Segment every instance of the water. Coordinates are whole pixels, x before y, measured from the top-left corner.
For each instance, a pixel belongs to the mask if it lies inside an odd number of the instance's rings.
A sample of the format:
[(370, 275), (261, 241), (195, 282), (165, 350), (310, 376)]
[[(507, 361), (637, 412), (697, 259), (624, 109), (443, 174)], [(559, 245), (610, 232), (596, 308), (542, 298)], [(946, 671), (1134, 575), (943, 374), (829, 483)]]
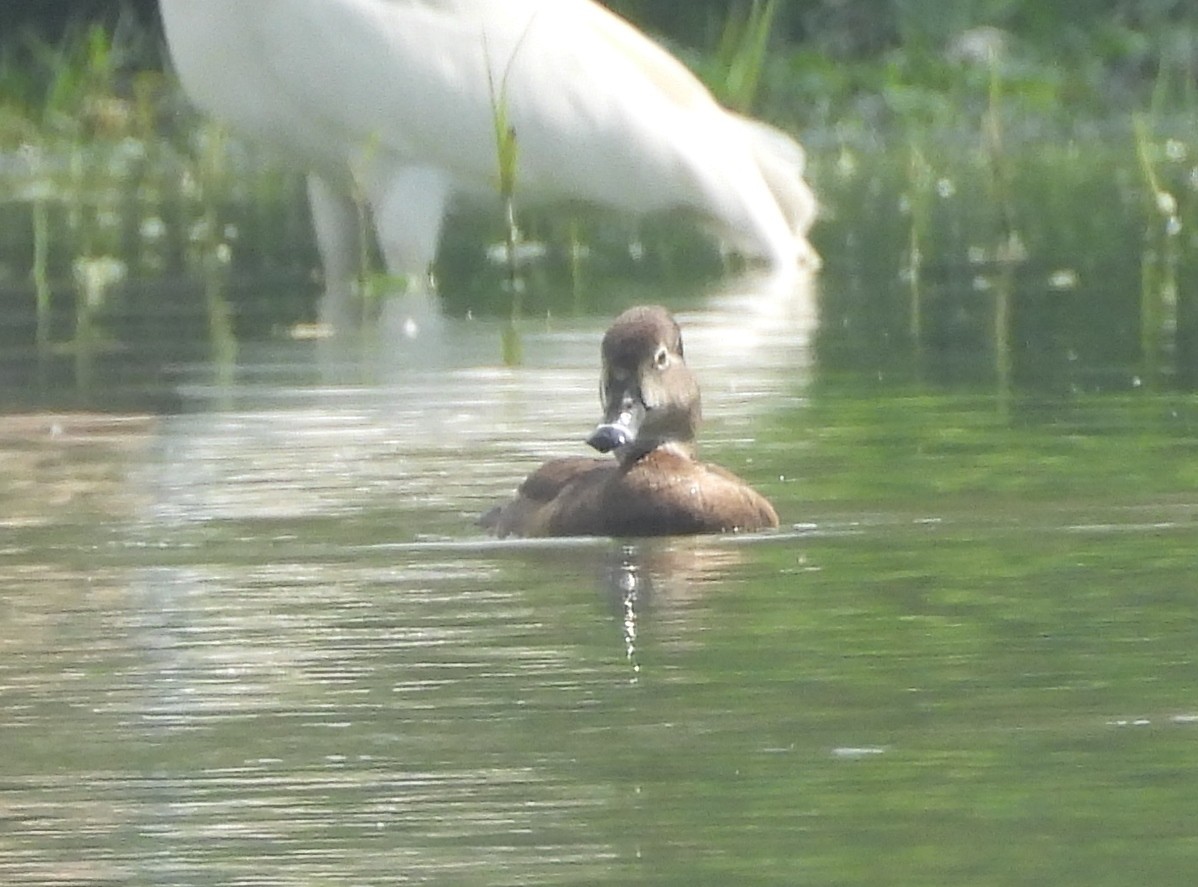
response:
[(0, 419), (0, 737), (0, 880), (7, 884), (271, 885), (411, 883), (496, 884), (1190, 884), (1195, 869), (1198, 724), (1193, 593), (1198, 532), (1198, 401), (1129, 358), (1110, 319), (1016, 292), (1013, 342), (987, 327), (1002, 297), (930, 276), (926, 342), (903, 344), (905, 289), (900, 277), (865, 273), (829, 249), (818, 292), (734, 279), (726, 287), (671, 292), (704, 393), (703, 455), (743, 475), (772, 499), (784, 522), (777, 534), (625, 543), (610, 540), (490, 541), (472, 523), (544, 458), (577, 452), (597, 415), (597, 341), (616, 306), (522, 324), (523, 366), (501, 366), (502, 324), (453, 316), (413, 347), (388, 330), (360, 342), (246, 341), (233, 364), (183, 363), (155, 369), (150, 392), (103, 364), (83, 400), (120, 405), (118, 413), (23, 409)]

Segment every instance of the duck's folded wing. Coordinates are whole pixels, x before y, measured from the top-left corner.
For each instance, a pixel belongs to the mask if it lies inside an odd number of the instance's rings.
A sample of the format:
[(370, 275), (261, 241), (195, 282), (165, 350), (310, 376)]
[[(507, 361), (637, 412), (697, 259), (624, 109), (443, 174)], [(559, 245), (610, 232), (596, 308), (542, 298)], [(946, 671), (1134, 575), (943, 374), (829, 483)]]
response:
[(558, 533), (549, 526), (554, 514), (564, 506), (558, 499), (559, 495), (570, 486), (597, 473), (604, 473), (614, 471), (615, 463), (608, 459), (571, 458), (553, 460), (544, 464), (525, 479), (512, 499), (491, 509), (479, 518), (479, 524), (499, 537), (514, 536), (539, 536)]
[(518, 495), (537, 502), (545, 502), (553, 500), (566, 486), (593, 472), (613, 470), (614, 463), (609, 459), (578, 458), (554, 459), (546, 463), (526, 478), (518, 490)]

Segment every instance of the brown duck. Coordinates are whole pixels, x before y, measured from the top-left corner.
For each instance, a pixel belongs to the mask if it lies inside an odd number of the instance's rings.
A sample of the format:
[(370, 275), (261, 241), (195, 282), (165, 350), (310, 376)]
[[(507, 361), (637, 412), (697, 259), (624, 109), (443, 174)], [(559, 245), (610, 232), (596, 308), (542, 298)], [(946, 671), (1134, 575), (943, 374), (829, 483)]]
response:
[(767, 500), (726, 469), (695, 460), (694, 443), (701, 412), (699, 385), (684, 360), (680, 327), (665, 307), (634, 307), (618, 316), (603, 338), (600, 394), (605, 417), (586, 442), (601, 453), (615, 452), (615, 460), (578, 457), (551, 460), (535, 471), (521, 484), (514, 498), (484, 514), (479, 523), (500, 537), (596, 535), (628, 537), (760, 530), (778, 526), (778, 515)]

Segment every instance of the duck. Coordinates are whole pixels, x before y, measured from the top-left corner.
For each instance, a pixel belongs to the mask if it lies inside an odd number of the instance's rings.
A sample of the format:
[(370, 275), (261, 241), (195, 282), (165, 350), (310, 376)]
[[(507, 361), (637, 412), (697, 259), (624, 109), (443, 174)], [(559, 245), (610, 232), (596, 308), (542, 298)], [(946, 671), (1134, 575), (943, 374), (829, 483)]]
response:
[(696, 459), (695, 440), (701, 417), (700, 389), (695, 375), (685, 362), (681, 328), (670, 312), (662, 306), (636, 306), (621, 313), (602, 337), (600, 396), (603, 418), (585, 441), (595, 450), (614, 458), (572, 457), (554, 459), (539, 467), (521, 483), (513, 498), (480, 517), (482, 526), (498, 537), (597, 536), (636, 537), (758, 531), (777, 527), (780, 519), (770, 502), (731, 471)]
[[(389, 275), (417, 289), (436, 288), (430, 276), (446, 215), (455, 201), (497, 198), (506, 179), (520, 204), (595, 204), (632, 216), (676, 212), (694, 217), (740, 254), (778, 270), (815, 267), (819, 259), (805, 237), (816, 213), (816, 201), (804, 177), (805, 154), (788, 132), (725, 108), (677, 58), (622, 17), (589, 0), (160, 0), (167, 43), (180, 84), (196, 106), (241, 134), (268, 146), (308, 174), (308, 199), (325, 278), (327, 316), (343, 323), (360, 274), (364, 231), (373, 231)], [(505, 153), (515, 168), (500, 170)], [(499, 150), (508, 136), (514, 151)]]

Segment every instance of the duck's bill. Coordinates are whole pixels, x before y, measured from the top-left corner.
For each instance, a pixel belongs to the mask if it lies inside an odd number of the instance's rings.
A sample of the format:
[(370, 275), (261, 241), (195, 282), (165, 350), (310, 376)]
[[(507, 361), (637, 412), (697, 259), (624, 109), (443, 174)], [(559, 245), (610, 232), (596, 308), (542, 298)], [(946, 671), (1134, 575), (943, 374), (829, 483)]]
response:
[(621, 404), (618, 412), (605, 418), (604, 422), (598, 425), (586, 441), (588, 445), (602, 453), (607, 453), (625, 446), (635, 440), (645, 415), (644, 406), (638, 402)]

